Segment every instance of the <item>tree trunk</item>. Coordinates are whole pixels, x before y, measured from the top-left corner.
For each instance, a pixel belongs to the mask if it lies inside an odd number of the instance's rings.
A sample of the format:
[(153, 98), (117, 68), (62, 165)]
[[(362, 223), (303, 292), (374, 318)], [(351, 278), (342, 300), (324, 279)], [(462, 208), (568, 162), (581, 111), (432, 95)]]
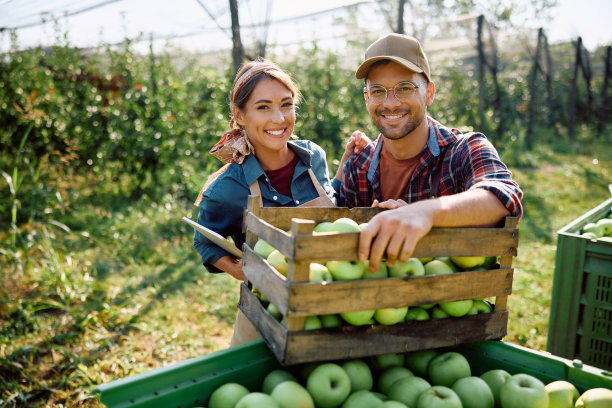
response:
[(405, 0), (400, 0), (399, 3), (398, 16), (397, 29), (397, 33), (401, 34), (405, 34), (404, 25), (404, 12)]
[(244, 49), (241, 41), (238, 8), (237, 0), (229, 0), (230, 12), (231, 12), (232, 40), (233, 44), (232, 53), (233, 63), (235, 72), (237, 72), (244, 59)]

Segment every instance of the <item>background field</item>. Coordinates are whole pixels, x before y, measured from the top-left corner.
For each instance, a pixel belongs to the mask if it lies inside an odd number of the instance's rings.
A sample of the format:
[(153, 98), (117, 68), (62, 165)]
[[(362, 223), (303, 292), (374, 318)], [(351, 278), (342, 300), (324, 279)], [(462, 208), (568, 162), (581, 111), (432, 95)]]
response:
[[(220, 165), (206, 153), (227, 125), (226, 98), (231, 72), (183, 59), (179, 65), (168, 55), (136, 55), (127, 41), (124, 47), (90, 54), (68, 47), (12, 53), (0, 62), (1, 179), (0, 196), (0, 407), (29, 407), (100, 406), (89, 394), (92, 386), (227, 347), (238, 300), (238, 284), (227, 276), (207, 274), (191, 244), (192, 232), (179, 218), (196, 216), (192, 201), (207, 176)], [(607, 186), (612, 180), (612, 154), (609, 116), (602, 135), (595, 133), (597, 94), (590, 106), (582, 83), (575, 138), (569, 137), (565, 124), (569, 70), (557, 69), (554, 84), (557, 105), (553, 116), (544, 103), (539, 104), (534, 147), (527, 151), (524, 142), (527, 105), (527, 81), (528, 64), (509, 57), (503, 79), (506, 132), (497, 135), (494, 116), (488, 110), (489, 123), (482, 124), (526, 194), (513, 292), (509, 300), (510, 320), (507, 341), (539, 350), (545, 349), (557, 229), (611, 196)], [(345, 137), (356, 127), (374, 133), (361, 103), (360, 86), (334, 56), (314, 50), (305, 50), (301, 59), (287, 63), (305, 94), (297, 126), (299, 137), (312, 139), (326, 148), (332, 174)], [(479, 128), (475, 78), (452, 64), (439, 69), (437, 100), (431, 114), (447, 124)], [(567, 48), (559, 51), (561, 67), (571, 59)], [(601, 89), (602, 76), (593, 77), (592, 89)]]

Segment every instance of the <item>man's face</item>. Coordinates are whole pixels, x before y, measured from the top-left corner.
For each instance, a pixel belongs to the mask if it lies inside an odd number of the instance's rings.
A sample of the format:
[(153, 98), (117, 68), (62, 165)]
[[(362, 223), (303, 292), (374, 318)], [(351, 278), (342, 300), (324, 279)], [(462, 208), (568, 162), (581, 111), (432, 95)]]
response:
[[(374, 84), (387, 88), (387, 97), (381, 102), (376, 102), (367, 97), (366, 105), (373, 122), (385, 138), (396, 140), (403, 138), (412, 132), (422, 123), (426, 116), (426, 108), (433, 102), (435, 90), (433, 83), (427, 84), (424, 75), (416, 73), (395, 62), (391, 61), (388, 63), (376, 66), (369, 71), (366, 86), (370, 89)], [(393, 89), (397, 84), (407, 81), (419, 86), (410, 96), (402, 100), (396, 98)]]

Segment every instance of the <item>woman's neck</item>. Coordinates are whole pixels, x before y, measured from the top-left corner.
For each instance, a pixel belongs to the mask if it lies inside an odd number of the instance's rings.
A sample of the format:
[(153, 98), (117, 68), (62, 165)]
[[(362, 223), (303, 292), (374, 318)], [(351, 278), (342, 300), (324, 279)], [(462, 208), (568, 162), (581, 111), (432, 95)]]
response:
[(260, 164), (264, 171), (276, 170), (285, 166), (295, 157), (295, 152), (286, 145), (284, 149), (278, 150), (267, 150), (255, 151), (255, 154)]

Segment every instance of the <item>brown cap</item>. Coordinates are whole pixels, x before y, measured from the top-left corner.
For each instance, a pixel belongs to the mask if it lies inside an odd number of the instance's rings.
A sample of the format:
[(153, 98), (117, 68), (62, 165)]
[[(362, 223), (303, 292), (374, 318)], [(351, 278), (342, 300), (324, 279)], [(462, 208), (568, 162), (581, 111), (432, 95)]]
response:
[(418, 40), (413, 37), (401, 34), (391, 33), (380, 38), (370, 45), (366, 51), (365, 56), (365, 61), (360, 65), (355, 74), (356, 78), (360, 79), (365, 78), (372, 64), (380, 60), (391, 60), (404, 66), (410, 70), (419, 73), (423, 73), (430, 82), (430, 70), (428, 60)]

